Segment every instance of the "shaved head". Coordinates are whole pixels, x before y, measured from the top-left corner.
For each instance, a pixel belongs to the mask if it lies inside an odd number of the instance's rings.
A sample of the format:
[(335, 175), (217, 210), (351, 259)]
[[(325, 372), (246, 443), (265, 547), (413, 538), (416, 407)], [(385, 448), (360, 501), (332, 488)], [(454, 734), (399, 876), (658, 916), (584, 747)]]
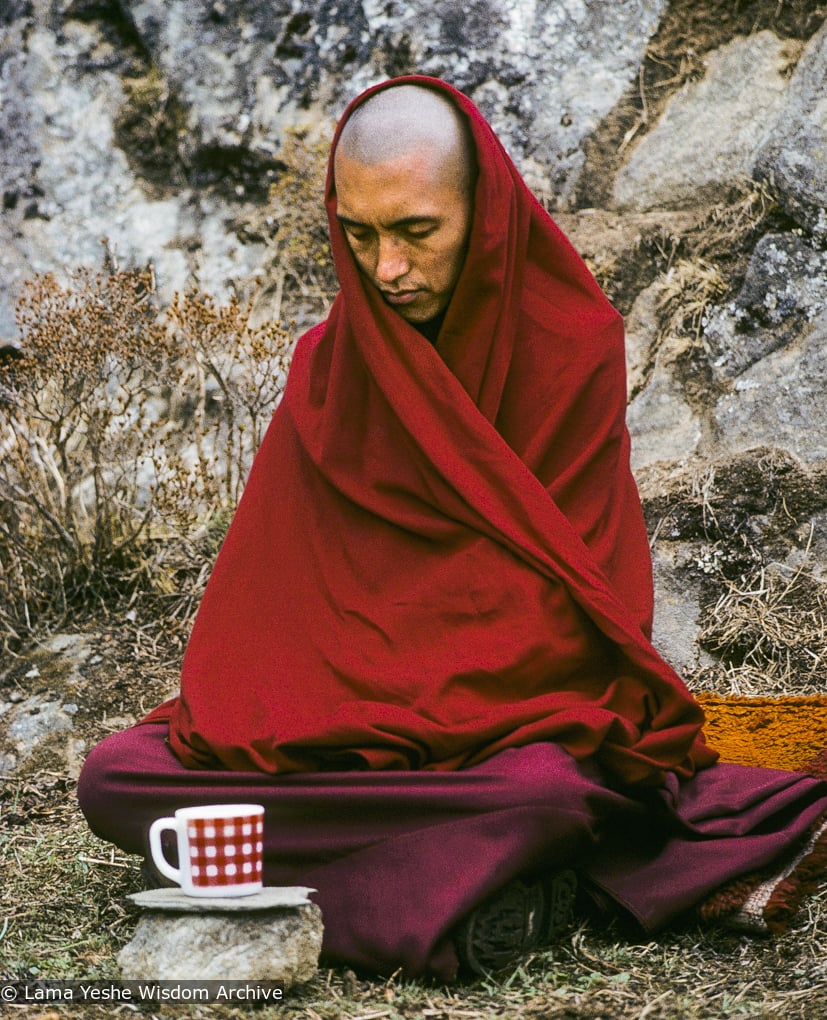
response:
[(352, 161), (367, 165), (386, 163), (420, 148), (428, 149), (443, 161), (446, 174), (452, 177), (459, 189), (470, 192), (475, 166), (474, 151), (465, 120), (451, 101), (427, 87), (408, 84), (389, 87), (373, 94), (354, 111), (343, 128), (337, 149)]
[(464, 263), (472, 220), (473, 186), (476, 170), (473, 142), (463, 117), (451, 101), (426, 87), (408, 84), (391, 86), (373, 94), (355, 109), (343, 126), (334, 156), (334, 177), (338, 219), (359, 269), (390, 306), (411, 324), (431, 322), (447, 309)]

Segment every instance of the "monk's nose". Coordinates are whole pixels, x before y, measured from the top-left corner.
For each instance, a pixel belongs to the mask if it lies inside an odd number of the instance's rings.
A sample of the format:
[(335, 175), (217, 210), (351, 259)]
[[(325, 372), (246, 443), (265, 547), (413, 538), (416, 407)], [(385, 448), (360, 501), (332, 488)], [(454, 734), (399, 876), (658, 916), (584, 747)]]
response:
[(393, 239), (380, 239), (375, 273), (377, 281), (381, 283), (391, 283), (397, 280), (408, 272), (410, 267), (406, 254), (399, 242)]

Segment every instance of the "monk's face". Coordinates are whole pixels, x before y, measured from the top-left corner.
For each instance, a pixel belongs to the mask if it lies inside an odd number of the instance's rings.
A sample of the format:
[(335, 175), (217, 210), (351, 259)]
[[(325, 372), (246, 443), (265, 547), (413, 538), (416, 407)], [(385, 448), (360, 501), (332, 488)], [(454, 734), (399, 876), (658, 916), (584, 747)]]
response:
[(465, 176), (454, 162), (423, 146), (387, 161), (373, 164), (359, 163), (337, 149), (334, 166), (338, 217), (361, 272), (381, 293), (385, 301), (410, 323), (424, 323), (441, 313), (449, 303), (463, 265), (471, 222), (471, 197)]

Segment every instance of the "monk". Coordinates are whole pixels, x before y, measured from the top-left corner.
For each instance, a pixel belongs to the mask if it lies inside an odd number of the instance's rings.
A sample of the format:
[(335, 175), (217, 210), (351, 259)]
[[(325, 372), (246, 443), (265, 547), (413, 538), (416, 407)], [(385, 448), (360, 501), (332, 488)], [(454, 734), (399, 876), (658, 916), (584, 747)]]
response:
[(184, 658), (180, 693), (127, 732), (107, 737), (89, 756), (79, 782), (79, 800), (93, 830), (128, 852), (146, 855), (149, 823), (185, 805), (252, 800), (266, 805), (265, 882), (314, 886), (325, 923), (325, 958), (369, 971), (454, 978), (462, 965), (476, 972), (494, 970), (556, 934), (571, 905), (574, 880), (591, 899), (625, 914), (651, 933), (693, 911), (758, 928), (780, 927), (795, 908), (806, 883), (824, 867), (827, 784), (812, 775), (722, 764), (703, 739), (703, 714), (686, 686), (650, 644), (653, 604), (650, 552), (629, 460), (622, 322), (566, 239), (532, 194), (472, 101), (442, 81), (412, 75), (373, 87), (348, 107), (333, 139), (326, 194), (332, 247), (341, 288), (327, 319), (298, 340), (287, 384), (206, 590)]

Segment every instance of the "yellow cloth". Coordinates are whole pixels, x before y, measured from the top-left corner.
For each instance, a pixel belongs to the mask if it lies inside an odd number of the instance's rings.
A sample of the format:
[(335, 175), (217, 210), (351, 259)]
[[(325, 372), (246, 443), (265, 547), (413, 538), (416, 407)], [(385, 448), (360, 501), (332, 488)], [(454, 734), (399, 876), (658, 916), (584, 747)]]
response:
[(705, 731), (708, 744), (719, 752), (722, 761), (790, 770), (801, 770), (821, 751), (827, 748), (827, 695), (774, 698), (725, 696), (703, 693), (696, 696), (707, 716)]

